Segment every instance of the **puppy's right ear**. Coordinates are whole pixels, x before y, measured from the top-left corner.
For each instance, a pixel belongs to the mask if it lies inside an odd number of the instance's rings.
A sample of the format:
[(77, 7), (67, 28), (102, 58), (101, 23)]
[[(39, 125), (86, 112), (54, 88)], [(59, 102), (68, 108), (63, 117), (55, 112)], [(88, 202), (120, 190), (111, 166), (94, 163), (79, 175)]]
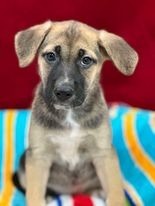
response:
[(99, 44), (102, 49), (103, 47), (105, 51), (107, 56), (112, 60), (115, 65), (117, 69), (125, 75), (129, 75), (133, 74), (134, 71), (138, 62), (138, 55), (136, 51), (122, 38), (114, 34), (108, 32), (104, 30), (101, 30), (99, 33)]
[(25, 67), (29, 65), (33, 60), (34, 59), (37, 52), (44, 39), (50, 30), (51, 28), (52, 22), (50, 21), (46, 21), (45, 23), (31, 27), (25, 30), (18, 32), (15, 36), (15, 48), (17, 56), (18, 56), (19, 64), (20, 67)]

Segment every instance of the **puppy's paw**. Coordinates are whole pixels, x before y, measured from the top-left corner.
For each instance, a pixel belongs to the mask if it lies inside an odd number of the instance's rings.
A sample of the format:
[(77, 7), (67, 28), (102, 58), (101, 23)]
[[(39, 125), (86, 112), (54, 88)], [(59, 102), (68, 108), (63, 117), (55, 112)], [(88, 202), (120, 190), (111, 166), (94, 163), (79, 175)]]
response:
[(45, 201), (35, 201), (33, 202), (29, 203), (31, 202), (27, 203), (27, 206), (46, 206), (46, 205)]
[(121, 198), (123, 199), (108, 199), (106, 202), (106, 206), (125, 206), (126, 204), (126, 203), (125, 199)]
[(53, 205), (53, 202), (54, 198), (50, 196), (46, 197), (46, 205), (49, 206)]

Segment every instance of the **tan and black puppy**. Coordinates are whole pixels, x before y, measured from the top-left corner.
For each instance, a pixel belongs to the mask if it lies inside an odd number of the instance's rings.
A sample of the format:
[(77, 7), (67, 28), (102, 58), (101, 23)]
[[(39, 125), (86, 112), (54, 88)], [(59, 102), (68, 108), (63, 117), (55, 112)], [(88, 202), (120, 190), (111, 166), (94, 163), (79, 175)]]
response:
[(15, 40), (15, 46), (20, 66), (25, 67), (29, 65), (34, 59), (36, 55), (38, 56), (39, 72), (41, 80), (36, 92), (32, 107), (32, 114), (29, 133), (29, 146), (26, 155), (26, 177), (22, 166), (18, 173), (21, 186), (26, 188), (27, 206), (45, 206), (45, 194), (48, 189), (58, 194), (90, 193), (94, 191), (102, 188), (107, 206), (124, 206), (125, 204), (123, 189), (117, 158), (111, 144), (111, 129), (109, 125), (109, 120), (107, 106), (99, 82), (102, 65), (105, 60), (110, 59), (121, 72), (126, 75), (130, 75), (134, 72), (138, 59), (137, 53), (120, 37), (104, 30), (97, 30), (80, 22), (74, 21), (54, 22), (49, 21), (17, 33)]

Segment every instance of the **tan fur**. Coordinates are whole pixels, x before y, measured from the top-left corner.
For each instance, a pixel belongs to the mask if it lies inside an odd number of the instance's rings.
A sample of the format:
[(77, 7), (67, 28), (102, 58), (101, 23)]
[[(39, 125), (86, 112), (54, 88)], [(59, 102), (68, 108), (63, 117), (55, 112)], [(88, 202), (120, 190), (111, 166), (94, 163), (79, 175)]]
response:
[[(99, 189), (101, 183), (105, 196), (107, 206), (125, 206), (122, 181), (120, 175), (118, 161), (111, 144), (111, 130), (109, 124), (108, 110), (99, 84), (99, 77), (103, 62), (108, 58), (112, 60), (118, 69), (123, 73), (127, 75), (132, 74), (136, 66), (138, 59), (138, 55), (122, 38), (103, 30), (99, 31), (82, 23), (73, 21), (55, 22), (48, 21), (42, 24), (20, 32), (16, 35), (15, 42), (15, 46), (20, 66), (24, 67), (29, 65), (35, 57), (36, 53), (38, 53), (39, 74), (44, 88), (50, 73), (50, 70), (42, 55), (43, 53), (53, 51), (55, 46), (60, 45), (63, 47), (61, 53), (63, 61), (64, 73), (72, 69), (74, 62), (77, 57), (78, 53), (81, 48), (85, 50), (87, 55), (97, 60), (96, 64), (92, 65), (91, 69), (81, 71), (82, 74), (86, 81), (87, 86), (86, 93), (87, 95), (83, 105), (76, 109), (60, 112), (62, 107), (56, 104), (57, 115), (50, 114), (44, 102), (39, 94), (39, 86), (34, 100), (29, 136), (29, 149), (27, 153), (26, 166), (26, 174), (27, 202), (28, 206), (45, 206), (45, 202), (44, 197), (47, 184), (57, 191), (64, 193), (72, 193), (83, 192), (87, 193), (92, 192), (93, 188)], [(53, 118), (55, 122), (60, 122), (60, 125), (63, 129), (52, 128), (45, 126), (39, 116), (40, 113), (44, 114), (47, 119)], [(78, 174), (83, 171), (79, 184), (72, 185), (70, 178), (67, 173), (75, 174), (76, 170)], [(82, 178), (87, 178), (88, 174), (92, 164), (98, 175), (94, 177), (94, 181), (91, 179), (85, 183)], [(82, 115), (84, 105), (88, 105), (93, 103), (94, 107), (90, 111), (88, 115)], [(60, 170), (52, 170), (53, 165), (65, 171), (59, 177)], [(94, 91), (99, 91), (96, 97)], [(92, 127), (96, 124), (96, 128)], [(67, 76), (65, 81), (68, 81)]]

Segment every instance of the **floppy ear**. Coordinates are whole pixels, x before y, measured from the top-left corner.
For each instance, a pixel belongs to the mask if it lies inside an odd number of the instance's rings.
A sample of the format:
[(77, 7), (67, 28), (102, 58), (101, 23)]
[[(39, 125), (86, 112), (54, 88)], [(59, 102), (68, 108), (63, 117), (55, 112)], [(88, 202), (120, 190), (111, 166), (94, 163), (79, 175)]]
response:
[(15, 36), (15, 47), (16, 53), (18, 57), (20, 67), (25, 67), (29, 65), (33, 60), (36, 54), (38, 49), (43, 41), (45, 37), (48, 33), (51, 27), (52, 23), (51, 21), (48, 21), (44, 23), (39, 25), (34, 26), (22, 31), (18, 32)]
[(101, 30), (99, 34), (99, 45), (104, 48), (108, 56), (113, 62), (118, 69), (120, 71), (124, 74), (127, 75), (131, 75), (134, 71), (138, 62), (138, 55), (136, 51), (128, 45), (128, 43), (122, 38), (116, 35), (103, 30)]

